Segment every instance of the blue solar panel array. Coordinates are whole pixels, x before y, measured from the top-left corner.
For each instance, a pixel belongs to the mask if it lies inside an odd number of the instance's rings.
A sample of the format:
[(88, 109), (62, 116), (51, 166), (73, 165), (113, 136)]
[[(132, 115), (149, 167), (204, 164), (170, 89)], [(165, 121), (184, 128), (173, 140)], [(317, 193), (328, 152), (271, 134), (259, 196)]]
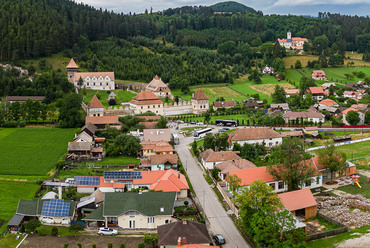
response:
[(49, 201), (44, 201), (41, 215), (47, 216), (51, 216), (60, 217), (69, 216), (70, 203), (66, 202), (65, 203), (63, 199), (52, 199)]
[(100, 177), (86, 176), (75, 176), (74, 179), (75, 180), (77, 185), (81, 185), (96, 186), (100, 184)]
[(104, 178), (107, 179), (141, 179), (142, 177), (141, 172), (139, 171), (105, 171), (104, 174)]

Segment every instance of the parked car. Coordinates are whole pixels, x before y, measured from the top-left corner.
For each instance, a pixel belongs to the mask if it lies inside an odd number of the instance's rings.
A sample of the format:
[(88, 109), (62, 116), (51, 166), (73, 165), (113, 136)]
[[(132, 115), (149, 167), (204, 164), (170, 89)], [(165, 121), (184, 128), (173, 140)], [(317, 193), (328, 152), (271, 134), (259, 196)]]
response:
[(202, 122), (199, 122), (195, 124), (199, 125), (204, 125), (204, 123)]
[(98, 233), (100, 235), (105, 235), (114, 236), (118, 234), (118, 231), (110, 228), (101, 227), (103, 228), (99, 228)]
[(301, 132), (305, 131), (301, 128), (297, 128), (293, 130), (296, 131), (303, 131)]
[(227, 131), (223, 128), (222, 128), (218, 129), (219, 134), (220, 133), (223, 132), (225, 132)]
[(226, 243), (225, 238), (220, 234), (215, 234), (213, 238), (217, 246), (218, 245), (222, 245)]
[(189, 123), (195, 125), (197, 123), (195, 122), (191, 122)]
[(181, 120), (177, 120), (177, 123), (182, 124), (185, 122)]

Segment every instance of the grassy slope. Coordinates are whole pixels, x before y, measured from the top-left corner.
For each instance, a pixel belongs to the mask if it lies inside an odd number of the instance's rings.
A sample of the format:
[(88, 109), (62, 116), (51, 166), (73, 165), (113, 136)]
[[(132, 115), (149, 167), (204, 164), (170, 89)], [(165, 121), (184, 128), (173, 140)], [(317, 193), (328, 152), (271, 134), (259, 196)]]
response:
[[(95, 95), (98, 91), (101, 97), (100, 98), (101, 103), (107, 108), (111, 105), (108, 104), (108, 95), (109, 95), (107, 91), (101, 91), (91, 90), (87, 90), (87, 94), (84, 98), (84, 103), (88, 104), (94, 95)], [(132, 100), (132, 99), (135, 95), (134, 93), (124, 90), (117, 90), (113, 92), (117, 95), (116, 100), (117, 103), (124, 102), (128, 102)], [(121, 106), (118, 104), (114, 106)]]
[(0, 129), (0, 150), (3, 155), (1, 161), (0, 174), (9, 175), (45, 176), (54, 166), (60, 157), (66, 152), (67, 146), (67, 142), (73, 138), (73, 129), (39, 128), (24, 128), (22, 129)]

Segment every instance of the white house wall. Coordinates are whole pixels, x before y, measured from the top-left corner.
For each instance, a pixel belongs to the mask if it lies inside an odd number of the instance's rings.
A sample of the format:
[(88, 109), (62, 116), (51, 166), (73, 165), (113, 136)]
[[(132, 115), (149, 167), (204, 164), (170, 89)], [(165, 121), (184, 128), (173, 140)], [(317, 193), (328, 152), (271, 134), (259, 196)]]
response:
[(265, 146), (270, 147), (274, 146), (279, 145), (282, 143), (282, 138), (280, 137), (278, 138), (264, 139), (252, 140), (238, 141), (234, 141), (233, 144), (236, 143), (240, 144), (241, 146), (245, 144), (245, 143), (250, 144), (261, 144), (265, 143)]

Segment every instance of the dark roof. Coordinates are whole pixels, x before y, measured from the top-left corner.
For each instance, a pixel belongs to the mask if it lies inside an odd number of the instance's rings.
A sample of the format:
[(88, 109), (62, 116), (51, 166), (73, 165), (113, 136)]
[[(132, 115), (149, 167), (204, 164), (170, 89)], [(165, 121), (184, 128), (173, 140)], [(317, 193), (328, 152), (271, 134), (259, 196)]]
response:
[(103, 216), (103, 211), (104, 205), (100, 205), (100, 206), (88, 215), (81, 220), (86, 221), (105, 221), (105, 218)]
[(186, 238), (186, 244), (201, 244), (208, 243), (212, 242), (208, 233), (206, 225), (201, 223), (197, 223), (192, 221), (179, 221), (163, 225), (157, 227), (158, 235), (158, 243), (160, 246), (167, 245), (177, 245), (178, 237)]
[(22, 222), (24, 217), (23, 215), (15, 214), (8, 223), (7, 226), (19, 226), (21, 222)]
[(222, 107), (226, 108), (235, 107), (236, 105), (235, 101), (233, 100), (229, 101), (217, 101), (213, 102), (213, 104), (212, 105), (217, 108), (222, 108)]
[[(44, 202), (49, 201), (50, 201), (50, 199), (44, 200), (37, 199), (39, 200), (19, 200), (17, 211), (16, 213), (20, 215), (27, 216), (41, 216), (42, 209), (43, 205)], [(68, 200), (64, 200), (64, 202), (70, 203), (70, 207), (69, 211), (68, 216), (73, 216), (74, 214), (75, 209), (76, 205), (76, 202)]]
[(92, 133), (92, 134), (96, 134), (95, 133), (97, 129), (97, 127), (93, 124), (90, 122), (88, 122), (88, 123), (84, 125), (81, 129), (81, 131), (84, 131), (86, 129)]
[(15, 101), (24, 102), (28, 100), (29, 99), (33, 100), (31, 101), (36, 101), (36, 100), (40, 101), (40, 102), (44, 100), (45, 96), (9, 96), (5, 99), (7, 99), (7, 101), (13, 101), (11, 102)]
[(68, 142), (68, 151), (90, 151), (91, 149), (91, 142)]
[(170, 215), (171, 217), (173, 213), (174, 203), (176, 196), (176, 192), (142, 192), (141, 194), (136, 192), (128, 192), (124, 193), (118, 192), (105, 193), (103, 216), (121, 216), (126, 212), (131, 210), (133, 211), (137, 211), (147, 216)]

